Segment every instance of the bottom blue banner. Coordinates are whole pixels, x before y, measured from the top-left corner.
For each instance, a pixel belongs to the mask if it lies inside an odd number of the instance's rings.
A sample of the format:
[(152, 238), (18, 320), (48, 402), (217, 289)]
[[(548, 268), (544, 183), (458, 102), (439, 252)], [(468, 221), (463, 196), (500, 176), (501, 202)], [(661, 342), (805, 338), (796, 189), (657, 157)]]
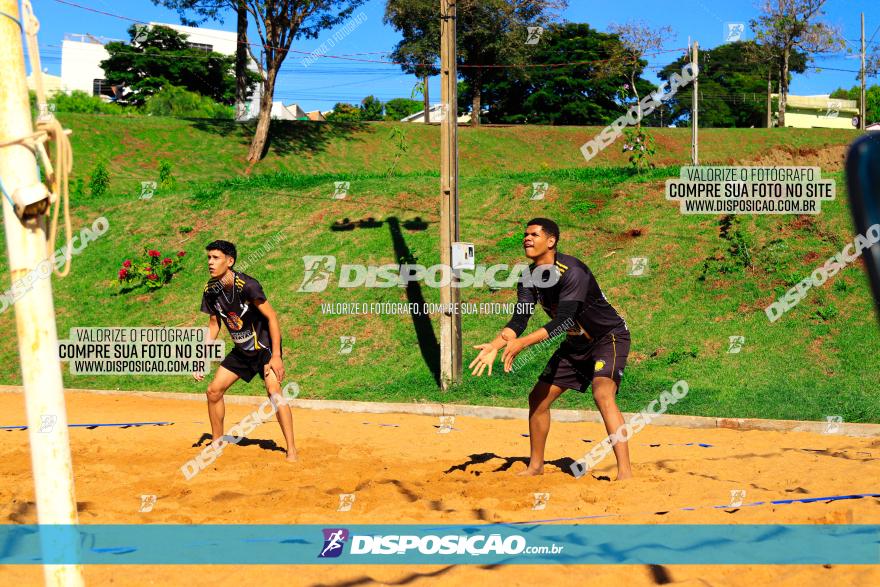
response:
[(346, 525), (0, 525), (0, 564), (483, 564), (880, 564), (880, 525), (582, 525), (520, 524), (516, 525)]

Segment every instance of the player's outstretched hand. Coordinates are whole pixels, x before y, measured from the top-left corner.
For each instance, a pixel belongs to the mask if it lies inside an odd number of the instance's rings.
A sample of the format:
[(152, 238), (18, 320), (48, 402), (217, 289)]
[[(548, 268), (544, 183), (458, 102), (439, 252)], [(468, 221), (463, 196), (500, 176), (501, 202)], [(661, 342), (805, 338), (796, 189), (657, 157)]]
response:
[(194, 379), (197, 381), (203, 381), (205, 377), (205, 373), (193, 372), (192, 374)]
[(273, 371), (275, 375), (279, 382), (283, 381), (285, 373), (284, 367), (281, 358), (276, 356), (271, 358), (264, 368), (264, 375), (269, 375), (269, 370)]
[(525, 347), (519, 338), (514, 340), (508, 341), (502, 356), (502, 361), (504, 365), (504, 371), (509, 373), (512, 369), (513, 363), (517, 356)]
[(472, 347), (481, 351), (477, 357), (472, 361), (468, 368), (472, 370), (472, 375), (481, 376), (488, 366), (488, 375), (491, 376), (493, 364), (498, 352), (492, 345), (487, 343), (488, 344), (477, 345)]

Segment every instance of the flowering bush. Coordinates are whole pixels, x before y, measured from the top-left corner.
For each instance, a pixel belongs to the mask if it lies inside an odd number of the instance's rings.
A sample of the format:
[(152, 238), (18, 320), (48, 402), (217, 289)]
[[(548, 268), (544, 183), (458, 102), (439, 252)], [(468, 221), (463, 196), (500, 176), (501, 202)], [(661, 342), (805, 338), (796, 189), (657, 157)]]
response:
[(651, 160), (656, 153), (653, 136), (643, 128), (629, 129), (624, 130), (625, 142), (622, 149), (623, 153), (630, 152), (629, 159), (631, 166), (640, 173), (642, 169), (655, 167)]
[(118, 272), (118, 279), (122, 291), (130, 291), (139, 287), (144, 286), (149, 290), (159, 289), (171, 280), (174, 274), (182, 269), (182, 260), (186, 253), (184, 251), (180, 251), (170, 257), (162, 255), (158, 250), (145, 248), (141, 260), (126, 259)]

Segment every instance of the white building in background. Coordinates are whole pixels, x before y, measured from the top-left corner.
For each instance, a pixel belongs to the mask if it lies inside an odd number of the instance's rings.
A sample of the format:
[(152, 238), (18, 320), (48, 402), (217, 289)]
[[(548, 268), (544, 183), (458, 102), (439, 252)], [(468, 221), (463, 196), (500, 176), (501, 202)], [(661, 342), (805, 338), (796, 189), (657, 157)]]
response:
[[(106, 80), (106, 76), (99, 63), (109, 58), (109, 54), (104, 47), (104, 43), (112, 39), (100, 39), (88, 34), (67, 35), (63, 39), (62, 47), (61, 84), (62, 90), (68, 92), (79, 90), (111, 99), (114, 94)], [(188, 43), (191, 47), (228, 55), (235, 55), (237, 47), (237, 36), (235, 32), (151, 22), (147, 26), (162, 26), (167, 27), (187, 36)], [(258, 84), (250, 101), (238, 110), (249, 113), (246, 118), (254, 118), (259, 110), (259, 96), (261, 88)], [(258, 70), (255, 62), (249, 58), (249, 69)]]
[[(434, 124), (439, 124), (443, 119), (443, 111), (440, 103), (430, 106), (429, 113), (429, 123)], [(424, 123), (424, 109), (418, 112), (401, 119), (401, 122), (415, 123), (417, 124)], [(468, 124), (471, 120), (471, 116), (468, 112), (459, 116), (457, 122), (460, 124)]]
[(279, 120), (305, 120), (309, 119), (308, 114), (297, 104), (293, 103), (285, 106), (281, 101), (273, 101), (271, 109), (271, 118)]

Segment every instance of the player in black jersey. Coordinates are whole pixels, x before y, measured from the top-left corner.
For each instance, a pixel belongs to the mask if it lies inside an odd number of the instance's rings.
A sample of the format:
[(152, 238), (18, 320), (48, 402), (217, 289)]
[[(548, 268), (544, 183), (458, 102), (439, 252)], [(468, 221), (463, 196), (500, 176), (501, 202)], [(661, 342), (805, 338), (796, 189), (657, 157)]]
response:
[[(200, 310), (209, 315), (209, 340), (215, 340), (224, 322), (234, 343), (234, 348), (221, 363), (207, 390), (208, 408), (214, 443), (221, 441), (224, 430), (225, 405), (223, 397), (228, 388), (240, 378), (248, 382), (258, 373), (263, 380), (268, 394), (276, 410), (276, 415), (286, 442), (287, 461), (297, 461), (291, 410), (281, 394), (281, 382), (285, 374), (282, 358), (282, 344), (277, 314), (268, 301), (259, 282), (251, 277), (233, 270), (237, 254), (235, 245), (227, 241), (217, 240), (206, 246), (210, 278), (205, 287)], [(199, 382), (204, 378), (204, 374), (193, 374)]]
[[(559, 227), (553, 220), (537, 218), (528, 222), (523, 243), (525, 254), (533, 263), (531, 269), (543, 266), (557, 279), (550, 279), (543, 288), (541, 283), (526, 285), (519, 283), (517, 311), (499, 335), (490, 343), (474, 346), (481, 351), (470, 365), (473, 375), (480, 376), (488, 368), (491, 376), (492, 365), (500, 349), (505, 348), (502, 357), (505, 372), (510, 372), (517, 356), (526, 347), (564, 333), (565, 339), (551, 358), (529, 396), (530, 463), (522, 475), (539, 475), (543, 473), (545, 445), (550, 426), (550, 406), (567, 388), (583, 392), (592, 385), (592, 393), (609, 435), (615, 434), (625, 422), (615, 400), (629, 353), (630, 335), (625, 321), (607, 301), (590, 269), (575, 257), (558, 253)], [(618, 442), (613, 448), (618, 464), (618, 479), (626, 479), (632, 476), (627, 442)], [(542, 327), (520, 338), (531, 316), (525, 309), (532, 308), (539, 303), (551, 319)]]

